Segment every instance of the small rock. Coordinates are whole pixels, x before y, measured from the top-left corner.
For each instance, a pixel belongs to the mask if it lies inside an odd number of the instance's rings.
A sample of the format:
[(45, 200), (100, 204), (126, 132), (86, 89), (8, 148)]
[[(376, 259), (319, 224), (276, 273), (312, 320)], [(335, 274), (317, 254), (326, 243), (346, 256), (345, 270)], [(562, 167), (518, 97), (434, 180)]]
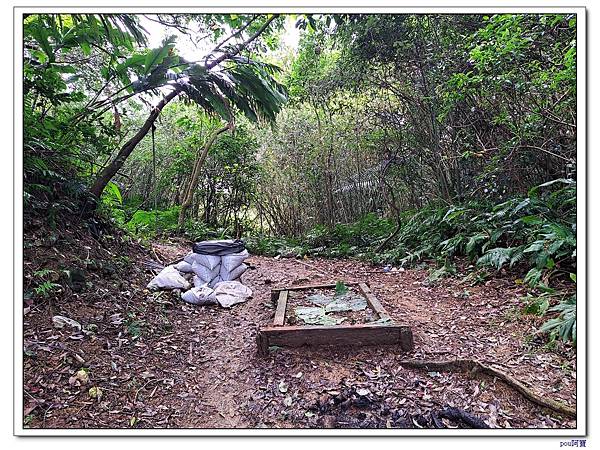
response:
[(288, 390), (288, 385), (283, 381), (285, 380), (281, 380), (278, 386), (279, 391), (282, 393), (286, 393)]
[(67, 325), (80, 331), (81, 331), (82, 327), (80, 323), (74, 320), (64, 316), (57, 315), (52, 317), (53, 325), (54, 327), (60, 329), (64, 328)]

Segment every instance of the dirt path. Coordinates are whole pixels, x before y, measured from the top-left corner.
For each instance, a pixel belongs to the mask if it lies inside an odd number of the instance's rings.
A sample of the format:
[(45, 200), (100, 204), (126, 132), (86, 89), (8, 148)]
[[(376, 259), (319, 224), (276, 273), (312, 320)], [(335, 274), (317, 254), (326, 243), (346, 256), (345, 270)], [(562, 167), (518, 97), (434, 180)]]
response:
[[(530, 338), (540, 320), (519, 316), (521, 288), (508, 278), (493, 279), (480, 286), (461, 285), (458, 279), (443, 280), (434, 286), (426, 286), (427, 270), (409, 270), (383, 274), (380, 268), (348, 260), (309, 260), (308, 266), (293, 259), (250, 257), (251, 268), (242, 279), (253, 291), (253, 298), (228, 310), (215, 307), (198, 307), (185, 304), (172, 293), (152, 293), (142, 290), (152, 274), (139, 270), (131, 275), (131, 282), (116, 286), (122, 294), (117, 298), (102, 297), (102, 287), (81, 302), (67, 302), (33, 309), (25, 316), (25, 417), (30, 427), (142, 427), (201, 428), (280, 427), (427, 427), (428, 412), (452, 405), (483, 418), (492, 427), (574, 427), (576, 422), (542, 409), (493, 378), (456, 373), (427, 372), (402, 368), (396, 361), (407, 357), (432, 359), (475, 358), (484, 363), (493, 363), (538, 393), (574, 406), (576, 388), (574, 351), (563, 347), (547, 348), (541, 338)], [(269, 299), (271, 287), (341, 280), (367, 280), (394, 320), (412, 325), (415, 338), (415, 351), (407, 356), (394, 348), (324, 348), (278, 349), (261, 359), (256, 353), (256, 328), (271, 321), (274, 311)], [(52, 328), (51, 318), (55, 313), (69, 316), (94, 332), (82, 333)], [(187, 252), (187, 245), (174, 243), (155, 246), (156, 254), (165, 261), (173, 261)], [(89, 383), (68, 381), (82, 365), (89, 369)], [(103, 393), (100, 399), (89, 399), (88, 388), (98, 385)]]

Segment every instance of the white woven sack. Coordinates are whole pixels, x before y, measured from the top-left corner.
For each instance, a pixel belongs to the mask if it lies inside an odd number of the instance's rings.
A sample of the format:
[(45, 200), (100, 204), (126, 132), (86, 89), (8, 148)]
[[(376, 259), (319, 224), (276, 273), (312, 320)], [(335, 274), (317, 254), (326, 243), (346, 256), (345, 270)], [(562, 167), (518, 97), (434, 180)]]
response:
[(236, 268), (240, 266), (249, 256), (248, 250), (244, 250), (244, 251), (227, 255), (222, 256), (221, 266), (225, 268), (225, 271), (230, 273)]
[(201, 279), (207, 282), (211, 280), (215, 277), (219, 275), (221, 267), (222, 266), (218, 265), (212, 269), (208, 268), (196, 261), (192, 265), (192, 269), (195, 274)]
[(209, 282), (210, 281), (207, 281), (203, 280), (196, 275), (194, 273), (193, 279), (193, 283), (194, 287), (200, 287), (207, 286)]
[(189, 273), (192, 272), (192, 264), (188, 262), (184, 261), (181, 261), (174, 266), (178, 271), (185, 273)]
[(154, 278), (150, 282), (147, 286), (148, 289), (189, 289), (190, 285), (174, 266), (167, 266)]
[(231, 281), (236, 280), (241, 277), (242, 274), (247, 270), (248, 266), (244, 263), (243, 263), (237, 267), (230, 272), (225, 271), (223, 264), (221, 267), (220, 275), (223, 281)]
[(221, 256), (197, 254), (196, 254), (194, 255), (195, 261), (211, 270), (215, 269), (221, 262)]
[(190, 265), (193, 264), (194, 261), (196, 261), (196, 254), (192, 252), (190, 252), (184, 257), (183, 261), (189, 263)]
[(218, 275), (212, 279), (208, 284), (209, 287), (214, 288), (216, 285), (217, 284), (223, 281), (220, 275)]
[(216, 298), (214, 290), (206, 286), (201, 287), (196, 287), (192, 288), (181, 295), (182, 300), (186, 301), (188, 303), (199, 305), (216, 304)]
[(221, 256), (207, 255), (198, 254), (193, 252), (189, 252), (184, 258), (184, 261), (192, 264), (196, 262), (212, 270), (218, 265), (220, 264), (221, 260)]
[(225, 281), (220, 283), (216, 286), (214, 291), (217, 302), (223, 307), (229, 307), (237, 303), (244, 302), (246, 301), (248, 297), (252, 296), (252, 290), (246, 286), (236, 281)]

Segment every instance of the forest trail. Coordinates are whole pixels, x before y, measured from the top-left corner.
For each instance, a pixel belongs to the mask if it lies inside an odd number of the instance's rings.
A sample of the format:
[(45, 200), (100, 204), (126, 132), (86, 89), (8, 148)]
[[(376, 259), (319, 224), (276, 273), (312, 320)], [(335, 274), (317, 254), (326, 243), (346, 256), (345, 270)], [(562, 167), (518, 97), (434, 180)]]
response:
[[(481, 427), (574, 429), (576, 422), (577, 270), (586, 267), (583, 253), (577, 256), (577, 238), (586, 235), (576, 201), (588, 174), (578, 166), (578, 124), (586, 119), (577, 108), (578, 76), (585, 11), (498, 13), (370, 13), (229, 13), (68, 14), (52, 8), (22, 17), (22, 93), (22, 137), (14, 142), (23, 160), (15, 194), (22, 197), (23, 274), (20, 278), (20, 251), (15, 252), (17, 311), (18, 365), (23, 364), (23, 427), (32, 428), (377, 428), (456, 428)], [(271, 324), (275, 313), (270, 294), (272, 288), (339, 281), (367, 283), (395, 322), (412, 327), (415, 350), (403, 354), (397, 346), (296, 348), (262, 347), (258, 356), (256, 338), (260, 326)], [(243, 236), (251, 255), (242, 279), (254, 295), (231, 309), (185, 304), (179, 291), (151, 291), (146, 288), (159, 268), (183, 257), (197, 240)], [(301, 303), (317, 316), (316, 300), (290, 294), (288, 324), (301, 322)], [(369, 322), (368, 311), (338, 311), (346, 322)], [(388, 271), (375, 261), (407, 266)]]
[[(429, 271), (420, 269), (383, 273), (379, 267), (351, 260), (314, 259), (306, 260), (250, 256), (251, 267), (242, 279), (254, 292), (251, 300), (228, 309), (187, 305), (168, 292), (154, 294), (142, 289), (153, 276), (140, 268), (125, 288), (129, 294), (127, 301), (113, 297), (90, 303), (68, 303), (30, 310), (25, 317), (25, 364), (25, 413), (32, 427), (238, 428), (269, 427), (428, 427), (425, 417), (432, 411), (453, 405), (484, 419), (492, 427), (574, 427), (576, 422), (536, 406), (498, 380), (485, 376), (402, 368), (397, 361), (409, 358), (440, 360), (471, 358), (502, 369), (538, 394), (575, 406), (575, 353), (562, 347), (552, 350), (544, 347), (544, 341), (529, 338), (541, 319), (519, 315), (524, 291), (509, 277), (491, 279), (478, 287), (462, 283), (459, 278), (444, 279), (429, 287), (425, 281)], [(256, 327), (269, 323), (274, 312), (269, 296), (271, 287), (341, 280), (367, 281), (394, 320), (412, 325), (416, 350), (407, 355), (391, 347), (334, 349), (328, 348), (279, 349), (262, 358), (256, 354)], [(97, 333), (80, 335), (52, 328), (51, 316), (55, 314), (67, 315), (83, 324), (96, 323)], [(174, 242), (154, 245), (154, 253), (165, 262), (185, 256), (190, 245)], [(90, 382), (81, 387), (67, 381), (76, 371), (80, 357), (89, 369)], [(103, 393), (101, 400), (89, 399), (88, 388), (98, 385)], [(369, 394), (357, 396), (357, 389)]]

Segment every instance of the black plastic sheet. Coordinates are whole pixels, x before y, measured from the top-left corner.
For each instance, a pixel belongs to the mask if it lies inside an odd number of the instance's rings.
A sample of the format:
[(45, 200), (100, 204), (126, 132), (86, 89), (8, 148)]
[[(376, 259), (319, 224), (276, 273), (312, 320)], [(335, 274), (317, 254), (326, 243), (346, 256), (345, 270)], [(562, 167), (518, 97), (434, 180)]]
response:
[(197, 242), (193, 244), (193, 252), (199, 254), (219, 256), (227, 255), (241, 252), (245, 250), (245, 245), (243, 241), (239, 239), (234, 240), (217, 240)]

